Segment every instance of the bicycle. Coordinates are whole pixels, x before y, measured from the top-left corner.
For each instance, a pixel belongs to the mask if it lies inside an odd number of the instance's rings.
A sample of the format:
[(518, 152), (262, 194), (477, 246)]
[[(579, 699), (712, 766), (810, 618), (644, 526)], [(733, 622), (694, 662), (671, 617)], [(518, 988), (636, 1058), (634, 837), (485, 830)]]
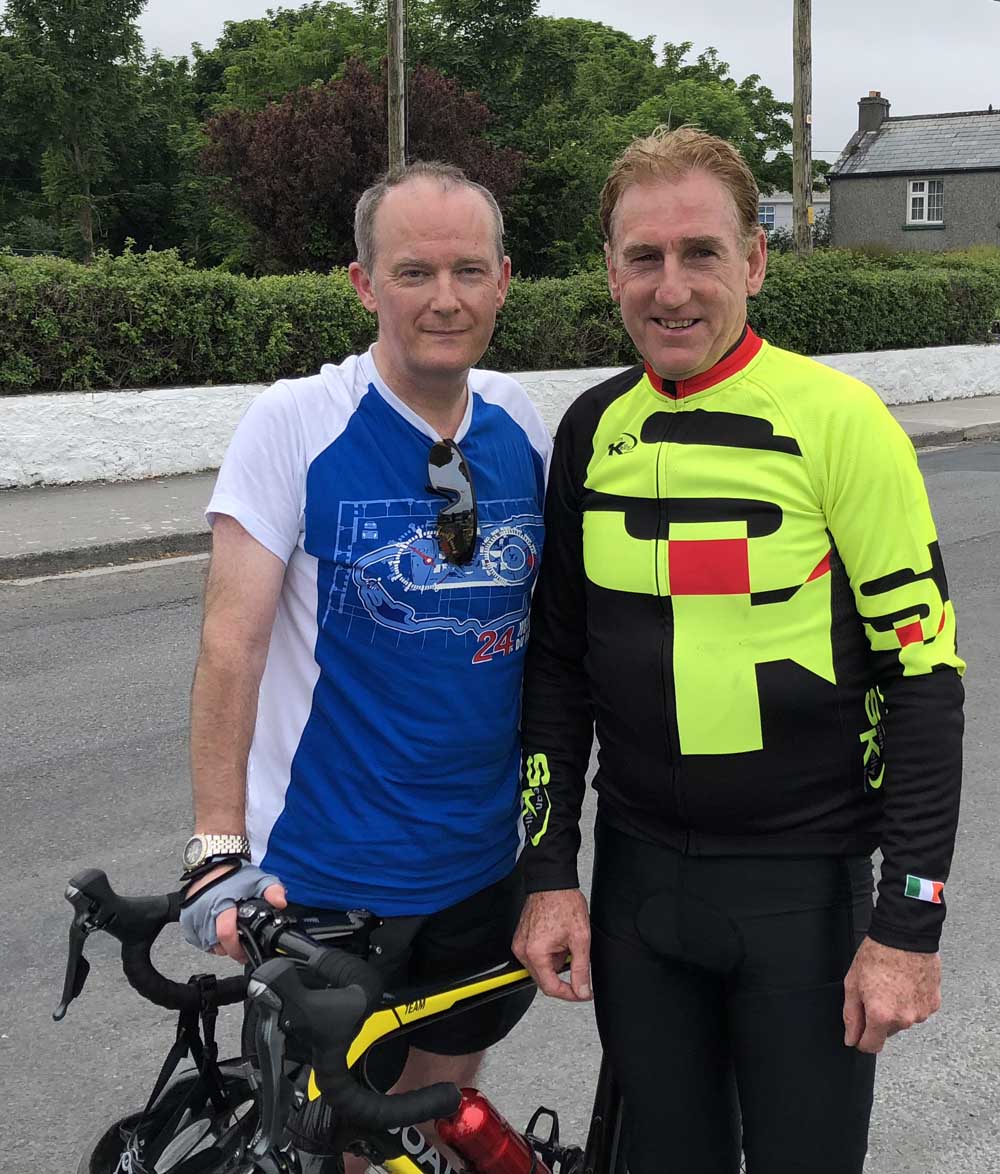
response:
[[(449, 1144), (462, 1154), (463, 1174), (509, 1170), (531, 1174), (626, 1174), (623, 1099), (606, 1062), (602, 1062), (585, 1148), (563, 1144), (556, 1111), (540, 1106), (521, 1135), (497, 1113), (476, 1137), (489, 1146), (502, 1143), (509, 1164), (492, 1166), (473, 1156), (473, 1135), (450, 1137), (445, 1128), (466, 1129), (471, 1109), (488, 1114), (475, 1092), (444, 1083), (406, 1093), (383, 1095), (366, 1078), (371, 1050), (428, 1023), (527, 988), (533, 980), (513, 959), (446, 984), (384, 992), (379, 974), (365, 960), (369, 934), (378, 918), (356, 910), (307, 934), (290, 917), (258, 899), (238, 904), (238, 931), (251, 962), (251, 973), (219, 979), (201, 974), (182, 984), (166, 978), (151, 964), (150, 949), (165, 925), (179, 918), (181, 891), (143, 899), (118, 896), (102, 871), (88, 870), (73, 877), (65, 893), (74, 910), (63, 995), (54, 1017), (59, 1021), (83, 989), (90, 967), (84, 955), (85, 940), (92, 932), (107, 931), (120, 942), (123, 968), (129, 983), (149, 1002), (180, 1012), (177, 1041), (165, 1061), (145, 1109), (112, 1123), (81, 1162), (78, 1174), (342, 1174), (342, 1153), (353, 1152), (389, 1174), (441, 1174), (448, 1167), (437, 1150), (414, 1143), (415, 1124), (435, 1119)], [(241, 1057), (218, 1061), (214, 1030), (219, 1006), (246, 1002)], [(172, 1080), (173, 1070), (189, 1051), (194, 1068)]]

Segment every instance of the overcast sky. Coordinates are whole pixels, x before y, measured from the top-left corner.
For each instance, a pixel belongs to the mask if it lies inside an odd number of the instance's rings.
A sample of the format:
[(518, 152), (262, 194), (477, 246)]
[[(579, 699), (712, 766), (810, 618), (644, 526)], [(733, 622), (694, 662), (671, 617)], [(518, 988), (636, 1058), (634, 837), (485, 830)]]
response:
[[(813, 7), (813, 155), (833, 161), (857, 126), (857, 99), (874, 89), (889, 99), (893, 116), (1000, 107), (1000, 1), (992, 0), (815, 0)], [(791, 0), (704, 0), (699, 4), (671, 5), (659, 0), (636, 0), (613, 7), (603, 0), (541, 0), (542, 13), (601, 20), (638, 37), (655, 34), (659, 40), (694, 42), (695, 51), (714, 45), (738, 79), (757, 72), (781, 99), (791, 101)], [(187, 53), (193, 40), (211, 48), (226, 22), (262, 16), (275, 0), (149, 0), (141, 25), (147, 47), (174, 56)], [(294, 0), (286, 0), (283, 7), (296, 7)]]

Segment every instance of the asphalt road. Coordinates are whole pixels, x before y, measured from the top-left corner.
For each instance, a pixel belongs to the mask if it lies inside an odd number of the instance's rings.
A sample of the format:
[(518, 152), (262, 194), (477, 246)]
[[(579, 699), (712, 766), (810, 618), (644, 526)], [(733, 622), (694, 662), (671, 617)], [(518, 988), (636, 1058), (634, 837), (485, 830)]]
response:
[[(68, 877), (84, 866), (99, 865), (122, 892), (165, 891), (176, 882), (178, 852), (190, 826), (185, 737), (187, 694), (195, 654), (203, 562), (179, 562), (137, 572), (60, 579), (28, 586), (0, 585), (0, 793), (3, 801), (0, 915), (0, 1174), (73, 1172), (83, 1142), (111, 1117), (143, 1102), (173, 1035), (173, 1018), (134, 997), (119, 970), (110, 939), (96, 934), (87, 947), (94, 969), (85, 992), (60, 1025), (50, 1019), (61, 987), (70, 909), (61, 896)], [(1000, 1169), (1000, 974), (995, 895), (1000, 884), (997, 856), (1000, 663), (1000, 444), (982, 444), (922, 454), (940, 531), (969, 671), (966, 787), (958, 855), (948, 891), (950, 911), (944, 946), (945, 1008), (932, 1022), (892, 1040), (882, 1063), (868, 1169), (883, 1174), (990, 1174)], [(598, 1050), (591, 1011), (539, 1000), (512, 1038), (489, 1060), (483, 1084), (521, 1126), (539, 1102), (561, 1108), (564, 1136), (579, 1138), (589, 1114)], [(156, 956), (164, 971), (183, 978), (206, 964), (173, 934)], [(234, 1039), (234, 1021), (223, 1036)]]

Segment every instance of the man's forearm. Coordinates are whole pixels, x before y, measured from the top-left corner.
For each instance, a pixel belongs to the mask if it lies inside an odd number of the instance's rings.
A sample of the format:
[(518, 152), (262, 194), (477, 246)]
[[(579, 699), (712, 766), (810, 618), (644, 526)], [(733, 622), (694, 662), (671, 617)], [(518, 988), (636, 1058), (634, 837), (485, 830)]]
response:
[(211, 833), (245, 833), (246, 779), (247, 762), (254, 729), (263, 659), (239, 657), (203, 646), (196, 667), (191, 700), (191, 760), (195, 831)]
[(963, 686), (958, 673), (948, 668), (924, 676), (900, 677), (886, 684), (886, 762), (885, 795), (880, 842), (883, 858), (878, 900), (869, 935), (882, 945), (900, 950), (934, 953), (937, 949), (945, 908), (943, 895), (938, 886), (948, 879), (959, 814), (962, 764)]

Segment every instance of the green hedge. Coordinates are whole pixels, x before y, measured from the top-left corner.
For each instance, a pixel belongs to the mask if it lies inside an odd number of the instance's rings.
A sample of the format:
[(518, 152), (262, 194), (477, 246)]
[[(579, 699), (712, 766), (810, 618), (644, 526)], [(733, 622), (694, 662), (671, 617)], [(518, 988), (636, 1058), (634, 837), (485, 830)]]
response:
[(0, 255), (0, 392), (265, 382), (284, 376), (314, 372), (323, 363), (369, 345), (374, 337), (374, 321), (359, 303), (344, 272), (249, 279), (216, 270), (197, 270), (171, 253), (128, 254), (117, 257), (103, 254), (89, 267), (56, 258), (22, 259)]
[(984, 342), (1000, 305), (1000, 259), (991, 265), (950, 268), (939, 261), (894, 266), (859, 255), (821, 252), (806, 260), (786, 255), (773, 258), (763, 290), (750, 304), (749, 317), (755, 329), (775, 344), (810, 355)]
[[(344, 272), (250, 279), (214, 270), (197, 270), (170, 252), (102, 256), (89, 268), (54, 258), (25, 259), (0, 254), (0, 393), (77, 389), (262, 382), (315, 371), (323, 363), (367, 347), (374, 337), (374, 321), (358, 303)], [(933, 255), (819, 252), (807, 260), (787, 255), (773, 257), (764, 291), (750, 303), (751, 324), (774, 344), (811, 354), (980, 342), (1000, 310), (1000, 250), (974, 250), (963, 254)], [(623, 365), (636, 359), (600, 271), (567, 278), (515, 281), (484, 365), (507, 371)]]

